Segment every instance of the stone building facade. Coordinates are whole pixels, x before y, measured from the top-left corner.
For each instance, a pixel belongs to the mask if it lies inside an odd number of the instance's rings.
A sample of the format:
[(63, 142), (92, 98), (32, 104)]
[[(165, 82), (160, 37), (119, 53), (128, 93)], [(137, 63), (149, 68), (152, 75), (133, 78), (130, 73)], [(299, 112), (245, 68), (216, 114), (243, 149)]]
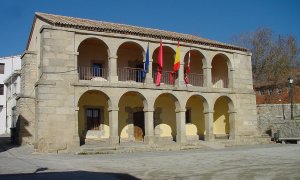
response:
[[(21, 94), (18, 100), (18, 108), (20, 124), (20, 142), (25, 143), (32, 143), (39, 152), (72, 152), (89, 140), (114, 144), (130, 142), (142, 142), (146, 144), (154, 144), (161, 141), (173, 141), (183, 144), (187, 142), (200, 140), (213, 141), (218, 138), (235, 140), (258, 136), (255, 96), (253, 89), (251, 62), (251, 55), (246, 49), (190, 35), (120, 24), (97, 21), (40, 13), (36, 13), (25, 53), (22, 57), (21, 84)], [(157, 87), (154, 82), (157, 72), (157, 59), (161, 38), (163, 42), (163, 49), (164, 65), (162, 75), (162, 83)], [(181, 46), (180, 68), (175, 77), (175, 84), (170, 81), (169, 74), (172, 70), (178, 40)], [(149, 68), (145, 79), (141, 79), (142, 69), (144, 65), (146, 50), (149, 45), (150, 56)], [(190, 84), (186, 85), (184, 81), (185, 66), (187, 65), (189, 50), (191, 62)]]

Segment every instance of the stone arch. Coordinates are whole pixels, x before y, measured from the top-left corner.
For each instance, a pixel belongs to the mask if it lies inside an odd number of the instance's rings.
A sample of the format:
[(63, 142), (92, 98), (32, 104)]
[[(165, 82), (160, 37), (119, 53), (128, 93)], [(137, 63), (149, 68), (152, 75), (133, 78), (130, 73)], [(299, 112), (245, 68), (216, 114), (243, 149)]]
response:
[(119, 81), (131, 81), (142, 82), (142, 71), (144, 66), (144, 62), (143, 62), (145, 54), (143, 47), (138, 43), (133, 41), (126, 41), (121, 44), (118, 48), (117, 53), (117, 70)]
[[(121, 141), (134, 141), (138, 140), (138, 141), (142, 140), (142, 142), (145, 135), (144, 116), (144, 108), (148, 108), (148, 103), (145, 97), (140, 92), (134, 91), (129, 91), (127, 92), (126, 92), (120, 97), (118, 105), (119, 107), (119, 129), (118, 127), (119, 131), (118, 133)], [(143, 133), (141, 134), (136, 134), (136, 131), (140, 131), (137, 133)], [(139, 137), (135, 136), (138, 135)]]
[(102, 39), (96, 36), (90, 35), (92, 36), (84, 36), (80, 37), (76, 43), (75, 48), (77, 51), (78, 52), (79, 47), (86, 41), (92, 39), (99, 41), (104, 44), (107, 48), (107, 52), (110, 57), (110, 51), (107, 41), (104, 39)]
[[(170, 46), (164, 45), (163, 48), (163, 63), (162, 76), (161, 83), (168, 84), (173, 84), (177, 78), (177, 75), (174, 76), (174, 82), (171, 82), (170, 79), (170, 73), (173, 72), (174, 58), (176, 53), (174, 49)], [(152, 56), (153, 62), (152, 61), (153, 77), (154, 81), (155, 81), (157, 73), (158, 66), (157, 61), (158, 63), (158, 57), (159, 47), (157, 47), (153, 52)]]
[(190, 55), (190, 72), (188, 76), (189, 80), (189, 84), (190, 84), (194, 86), (203, 86), (204, 80), (203, 72), (203, 68), (206, 67), (206, 61), (205, 57), (199, 50), (195, 49), (190, 49), (185, 55), (184, 57), (184, 61), (185, 67), (184, 69), (185, 73), (188, 65), (188, 59)]
[(105, 42), (100, 39), (94, 37), (92, 38), (88, 38), (83, 40), (79, 45), (77, 50), (79, 54), (78, 53), (77, 60), (77, 67), (79, 75), (79, 79), (84, 80), (106, 80), (108, 75), (108, 63), (109, 55), (110, 53), (109, 48)]
[(230, 75), (232, 67), (232, 64), (229, 59), (228, 56), (222, 53), (217, 53), (213, 58), (211, 64), (212, 68), (211, 72), (212, 76), (212, 81), (213, 87), (220, 88), (228, 88), (230, 83), (229, 81), (231, 75)]
[(205, 136), (205, 113), (209, 111), (209, 106), (207, 100), (202, 96), (198, 94), (195, 94), (190, 96), (187, 100), (186, 105), (186, 131), (187, 139), (193, 140), (197, 140), (199, 139), (204, 140)]
[(84, 144), (85, 139), (103, 139), (107, 140), (109, 137), (109, 116), (108, 109), (111, 105), (111, 101), (109, 97), (104, 92), (97, 90), (88, 90), (81, 95), (78, 101), (78, 133), (80, 138), (81, 144)]
[(154, 133), (157, 138), (161, 140), (172, 141), (176, 141), (177, 130), (176, 127), (176, 112), (181, 111), (182, 111), (182, 109), (179, 101), (177, 97), (170, 93), (161, 93), (163, 94), (159, 94), (155, 100), (154, 105)]
[(234, 116), (231, 117), (231, 113), (235, 112), (233, 102), (231, 98), (227, 96), (219, 96), (215, 101), (214, 105), (214, 109), (213, 122), (214, 122), (213, 131), (216, 137), (216, 138), (221, 137), (229, 137), (230, 134), (233, 133), (234, 129), (233, 129), (235, 121)]

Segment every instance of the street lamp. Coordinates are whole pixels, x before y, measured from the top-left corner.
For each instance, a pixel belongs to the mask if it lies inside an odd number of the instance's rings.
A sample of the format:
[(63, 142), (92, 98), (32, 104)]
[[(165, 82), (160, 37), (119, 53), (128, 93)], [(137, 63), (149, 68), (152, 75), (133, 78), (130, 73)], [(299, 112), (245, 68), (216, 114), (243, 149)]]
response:
[(293, 114), (293, 80), (290, 76), (290, 78), (288, 78), (289, 88), (289, 94), (291, 106), (291, 119), (293, 120), (294, 119)]

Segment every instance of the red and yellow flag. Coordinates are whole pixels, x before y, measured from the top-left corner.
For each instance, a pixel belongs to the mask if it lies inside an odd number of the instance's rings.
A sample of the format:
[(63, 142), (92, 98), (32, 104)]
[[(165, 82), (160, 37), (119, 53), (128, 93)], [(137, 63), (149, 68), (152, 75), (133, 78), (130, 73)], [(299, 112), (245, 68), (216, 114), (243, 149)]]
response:
[(174, 62), (173, 71), (176, 72), (179, 70), (180, 66), (180, 45), (178, 40), (178, 45), (176, 51), (175, 58)]

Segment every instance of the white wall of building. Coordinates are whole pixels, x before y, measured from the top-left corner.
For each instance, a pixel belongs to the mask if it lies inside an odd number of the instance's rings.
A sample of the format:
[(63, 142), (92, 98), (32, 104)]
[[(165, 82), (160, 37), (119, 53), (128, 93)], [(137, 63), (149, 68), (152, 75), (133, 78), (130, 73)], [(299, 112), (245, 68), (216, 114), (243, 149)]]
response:
[[(0, 63), (1, 63), (5, 64), (4, 73), (5, 74), (0, 74), (0, 84), (6, 84), (4, 82), (10, 77), (15, 70), (17, 70), (21, 69), (21, 61), (20, 56), (11, 56), (9, 57), (1, 57), (0, 59)], [(8, 124), (6, 117), (7, 115), (7, 102), (6, 104), (7, 96), (7, 87), (4, 85), (4, 94), (2, 95), (0, 95), (0, 107), (2, 106), (2, 108), (0, 108), (0, 135), (1, 134), (9, 133), (9, 129), (11, 126), (11, 124)], [(20, 83), (18, 83), (19, 85), (20, 87)], [(19, 88), (18, 86), (17, 90)]]
[(20, 92), (20, 85), (21, 79), (20, 74), (21, 74), (20, 70), (15, 70), (11, 76), (5, 81), (5, 85), (7, 90), (6, 97), (6, 132), (10, 132), (9, 131), (11, 127), (16, 127), (17, 118), (16, 113), (16, 99), (18, 95)]

